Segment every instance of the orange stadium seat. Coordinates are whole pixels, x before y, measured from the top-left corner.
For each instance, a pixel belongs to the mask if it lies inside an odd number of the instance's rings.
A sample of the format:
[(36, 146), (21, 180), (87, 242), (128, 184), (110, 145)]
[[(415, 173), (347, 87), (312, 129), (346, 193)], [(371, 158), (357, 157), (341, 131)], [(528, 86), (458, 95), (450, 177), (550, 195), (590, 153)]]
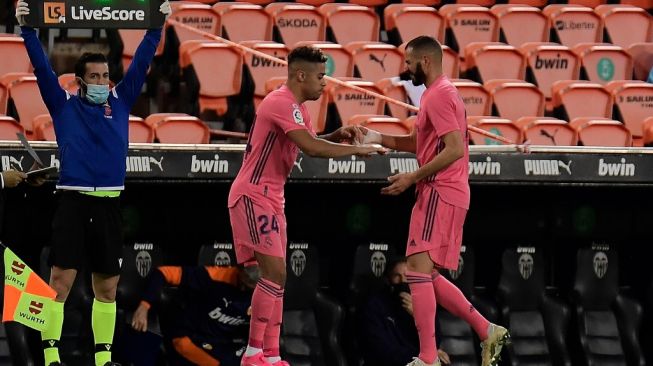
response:
[[(0, 57), (0, 75), (7, 73), (21, 72), (26, 73), (32, 71), (32, 67), (24, 45), (22, 37), (12, 35), (2, 34), (0, 37), (0, 55), (6, 56), (4, 57)], [(5, 57), (10, 54), (12, 57)]]
[(417, 119), (416, 115), (414, 115), (407, 118), (403, 121), (404, 125), (407, 127), (412, 131), (415, 125)]
[[(370, 114), (383, 115), (386, 103), (380, 99), (370, 95), (342, 86), (330, 82), (327, 86), (327, 91), (329, 98), (329, 103), (333, 103), (341, 123), (346, 123), (351, 116), (358, 114)], [(371, 82), (353, 78), (349, 79), (342, 79), (349, 84), (379, 93), (381, 91)]]
[(400, 119), (393, 117), (382, 115), (353, 115), (345, 125), (361, 125), (375, 131), (387, 134), (400, 135), (408, 135), (411, 131)]
[(460, 79), (456, 79), (451, 81), (457, 89), (464, 102), (466, 111), (468, 116), (485, 116), (490, 114), (491, 102), (490, 94), (484, 89), (482, 84), (470, 80)]
[(553, 31), (556, 36), (556, 40), (563, 45), (570, 47), (574, 47), (577, 43), (598, 43), (602, 42), (603, 30), (603, 24), (600, 17), (591, 8), (577, 5), (554, 4), (548, 6), (543, 9), (543, 14), (549, 17)]
[(367, 7), (353, 4), (330, 3), (319, 6), (319, 11), (325, 16), (329, 28), (336, 42), (343, 45), (356, 41), (366, 41), (375, 42), (379, 40), (380, 23), (377, 14), (371, 9)]
[(569, 0), (566, 2), (570, 5), (575, 5), (584, 6), (588, 7), (593, 8), (600, 6), (607, 3), (607, 0)]
[(515, 122), (517, 127), (521, 128), (524, 134), (524, 140), (529, 142), (533, 145), (566, 146), (576, 146), (578, 142), (578, 135), (575, 129), (571, 128), (566, 121), (548, 117), (522, 117)]
[(649, 10), (653, 9), (653, 0), (619, 0), (617, 1), (619, 4), (626, 5), (631, 5), (642, 8), (648, 10)]
[(637, 80), (646, 81), (650, 71), (653, 66), (653, 43), (634, 43), (627, 50), (633, 62), (633, 78)]
[(353, 42), (346, 45), (346, 49), (352, 54), (355, 68), (362, 79), (375, 82), (383, 78), (398, 76), (405, 67), (402, 53), (395, 46), (380, 42)]
[[(402, 83), (396, 78), (385, 78), (376, 82), (376, 86), (381, 90), (382, 94), (390, 98), (411, 104), (410, 103), (406, 91)], [(409, 116), (410, 111), (403, 107), (388, 102), (388, 107), (391, 116), (404, 120)]]
[[(506, 138), (518, 144), (520, 144), (523, 140), (523, 132), (509, 119), (490, 116), (469, 116), (467, 119), (467, 124)], [(491, 138), (470, 130), (469, 134), (470, 142), (475, 145), (500, 145), (503, 143)]]
[(537, 8), (533, 6), (506, 4), (499, 4), (492, 7), (491, 11), (497, 18), (499, 22), (501, 33), (501, 40), (515, 47), (520, 47), (523, 43), (530, 42), (549, 42), (550, 24), (549, 19)]
[[(443, 57), (443, 73), (451, 79), (459, 78), (460, 68), (460, 59), (457, 53), (449, 47), (443, 44), (442, 43)], [(405, 48), (408, 42), (406, 42), (399, 46), (398, 50), (405, 55)]]
[(651, 116), (644, 121), (643, 126), (643, 133), (642, 146), (650, 147), (653, 146), (653, 116)]
[(301, 0), (296, 2), (310, 5), (317, 7), (327, 3), (332, 3), (335, 1), (333, 0)]
[(59, 84), (64, 90), (68, 91), (71, 95), (75, 95), (79, 89), (79, 85), (77, 81), (76, 77), (74, 73), (67, 73), (65, 74), (61, 74), (58, 78)]
[(493, 106), (493, 113), (501, 117), (514, 120), (524, 116), (544, 116), (545, 100), (544, 95), (535, 85), (521, 80), (515, 80), (497, 79), (485, 83), (484, 87), (490, 94)]
[[(287, 67), (280, 63), (272, 61), (256, 55), (252, 53), (242, 51), (245, 64), (253, 80), (254, 86), (254, 96), (255, 106), (266, 95), (265, 82), (272, 77), (278, 77), (287, 75)], [(242, 45), (272, 56), (286, 60), (289, 52), (287, 47), (283, 44), (273, 42), (259, 41), (247, 41), (239, 43)]]
[(599, 84), (587, 81), (571, 80), (555, 81), (552, 86), (552, 105), (556, 114), (561, 118), (570, 121), (579, 117), (590, 117), (611, 118), (613, 105), (613, 96)]
[[(221, 31), (219, 24), (219, 17), (208, 4), (203, 4), (187, 2), (172, 2), (173, 6), (173, 11), (170, 18), (184, 24), (215, 35), (220, 35)], [(124, 43), (128, 39), (129, 49), (125, 43), (124, 56), (127, 49), (132, 51), (126, 54), (132, 57), (141, 39), (143, 34), (141, 30), (119, 30)], [(207, 41), (207, 38), (193, 31), (177, 26), (172, 26), (177, 39), (177, 45), (189, 40), (202, 40)]]
[(144, 120), (145, 123), (152, 128), (155, 128), (158, 124), (162, 122), (168, 117), (189, 116), (188, 114), (182, 113), (153, 113), (146, 117)]
[(8, 86), (7, 86), (0, 82), (0, 115), (5, 115), (7, 112), (8, 92)]
[(36, 140), (45, 141), (56, 141), (56, 136), (53, 122), (51, 116), (48, 114), (42, 114), (35, 117), (32, 122), (34, 131), (34, 136)]
[(265, 9), (271, 16), (273, 20), (274, 26), (280, 37), (283, 43), (290, 47), (301, 41), (324, 41), (326, 36), (326, 21), (313, 5), (280, 2), (267, 5)]
[[(225, 44), (214, 42), (205, 42), (197, 45), (189, 49), (186, 56), (199, 83), (199, 102), (200, 112), (206, 110), (215, 110), (218, 115), (224, 114), (227, 110), (227, 97), (239, 94), (241, 89), (243, 60), (241, 53), (237, 50)], [(220, 60), (219, 67), (216, 67), (216, 60)], [(188, 72), (188, 67), (184, 72)]]
[(352, 4), (360, 5), (370, 7), (379, 7), (384, 5), (387, 4), (387, 0), (349, 0), (348, 2)]
[(326, 72), (328, 76), (337, 77), (352, 77), (354, 68), (353, 59), (352, 55), (341, 45), (339, 44), (328, 42), (299, 42), (294, 46), (297, 47), (305, 45), (309, 45), (322, 50), (328, 58), (326, 66)]
[(628, 147), (632, 146), (632, 136), (630, 132), (621, 122), (609, 119), (595, 118), (586, 117), (588, 118), (578, 118), (571, 121), (569, 125), (577, 131), (579, 138), (579, 144), (585, 146), (600, 146), (623, 147)]
[(507, 0), (506, 2), (507, 4), (518, 5), (526, 5), (535, 7), (542, 8), (547, 5), (548, 1), (546, 0)]
[(626, 49), (635, 43), (649, 42), (653, 41), (653, 27), (651, 15), (641, 8), (628, 5), (611, 5), (602, 5), (595, 8), (595, 12), (601, 17), (604, 23), (605, 33), (607, 36), (604, 41), (611, 43)]
[(146, 124), (142, 118), (135, 116), (129, 115), (129, 143), (153, 143), (155, 136), (154, 129), (150, 125)]
[(632, 61), (630, 55), (619, 46), (607, 44), (581, 43), (572, 49), (578, 56), (581, 62), (581, 70), (588, 80), (602, 84), (615, 80), (628, 80), (632, 79), (633, 71)]
[(209, 143), (210, 137), (210, 131), (207, 125), (198, 118), (190, 116), (168, 116), (155, 127), (155, 132), (157, 140), (161, 143), (197, 144), (205, 144)]
[(0, 115), (0, 140), (8, 140), (12, 141), (14, 140), (18, 140), (17, 135), (18, 132), (24, 133), (25, 131), (23, 127), (13, 118), (8, 116)]
[(613, 117), (622, 121), (631, 132), (634, 139), (641, 139), (643, 134), (642, 127), (644, 120), (653, 114), (653, 84), (639, 81), (614, 81), (605, 85), (606, 90), (610, 91), (614, 97), (614, 101), (618, 115)]
[(499, 24), (496, 17), (488, 8), (472, 5), (449, 4), (440, 7), (440, 13), (446, 20), (446, 25), (447, 29), (451, 30), (452, 39), (447, 39), (445, 43), (458, 52), (461, 57), (464, 57), (463, 51), (467, 45), (472, 42), (496, 42), (499, 38)]
[(284, 76), (282, 77), (274, 77), (267, 80), (265, 84), (266, 91), (266, 95), (270, 93), (272, 91), (277, 89), (283, 85), (286, 81), (288, 77)]
[(441, 4), (441, 0), (403, 0), (400, 2), (415, 5), (424, 5), (437, 7)]
[(242, 0), (236, 0), (236, 1), (245, 3), (249, 3), (257, 5), (265, 6), (273, 2), (275, 0), (246, 0), (248, 1)]
[(234, 42), (240, 42), (250, 40), (264, 40), (271, 41), (273, 24), (270, 16), (260, 5), (232, 2), (217, 2), (213, 7), (213, 11), (219, 15), (219, 27), (222, 36)]
[(384, 24), (390, 40), (393, 44), (398, 45), (411, 40), (418, 36), (425, 35), (432, 37), (443, 43), (444, 35), (445, 23), (440, 14), (432, 7), (423, 5), (401, 4), (390, 4), (384, 8)]
[(527, 65), (534, 82), (543, 93), (547, 100), (551, 100), (551, 87), (553, 83), (558, 80), (573, 80), (579, 78), (580, 70), (580, 63), (576, 56), (568, 47), (553, 43), (530, 42), (522, 45), (521, 50), (525, 56), (527, 61)]
[(19, 121), (26, 131), (32, 133), (32, 121), (36, 115), (49, 113), (40, 95), (35, 75), (21, 75), (8, 85), (8, 90), (9, 100), (13, 101), (18, 117)]
[(465, 49), (465, 56), (467, 72), (468, 77), (483, 82), (495, 79), (524, 79), (526, 67), (524, 56), (514, 47), (506, 44), (495, 42), (488, 43), (480, 42), (474, 42), (467, 45)]

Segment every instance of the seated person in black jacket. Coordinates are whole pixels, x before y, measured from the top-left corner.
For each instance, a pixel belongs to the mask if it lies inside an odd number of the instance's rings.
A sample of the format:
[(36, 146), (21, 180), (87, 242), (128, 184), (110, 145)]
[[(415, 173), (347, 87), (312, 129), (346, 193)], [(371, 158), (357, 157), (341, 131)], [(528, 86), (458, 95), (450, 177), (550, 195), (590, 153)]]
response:
[(176, 322), (171, 333), (164, 336), (171, 338), (173, 346), (178, 353), (191, 363), (204, 366), (236, 366), (240, 364), (240, 358), (246, 346), (250, 317), (251, 293), (257, 282), (259, 275), (258, 266), (240, 267), (182, 267), (162, 266), (151, 272), (148, 287), (133, 317), (132, 326), (136, 331), (147, 331), (147, 315), (150, 308), (155, 305), (164, 284), (178, 286), (186, 304), (181, 313), (175, 316)]
[[(369, 366), (403, 366), (412, 361), (414, 355), (419, 352), (419, 340), (413, 317), (413, 311), (411, 298), (406, 276), (407, 265), (405, 256), (388, 263), (386, 269), (385, 278), (387, 285), (378, 294), (373, 294), (359, 313), (360, 322), (359, 326), (362, 352), (365, 364)], [(438, 350), (438, 357), (443, 364), (450, 364), (449, 356), (442, 350)]]

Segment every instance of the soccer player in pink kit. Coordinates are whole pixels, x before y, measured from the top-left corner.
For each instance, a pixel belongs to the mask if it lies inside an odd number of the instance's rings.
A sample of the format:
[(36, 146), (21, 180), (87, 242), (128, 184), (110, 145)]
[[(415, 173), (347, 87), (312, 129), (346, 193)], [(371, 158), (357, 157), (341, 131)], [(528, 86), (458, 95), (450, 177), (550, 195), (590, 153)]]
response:
[(353, 155), (365, 156), (374, 153), (383, 153), (387, 150), (379, 145), (351, 145), (336, 143), (341, 140), (361, 140), (360, 130), (354, 127), (342, 128), (326, 136), (316, 137), (312, 129), (309, 114), (303, 102), (317, 100), (321, 95), (326, 84), (325, 71), (326, 56), (318, 49), (310, 47), (298, 47), (288, 55), (288, 80), (285, 85), (269, 94), (260, 104), (250, 134), (241, 168), (230, 190), (228, 201), (229, 211), (237, 258), (240, 263), (257, 260), (262, 275), (253, 293), (250, 329), (248, 346), (241, 361), (241, 366), (287, 366), (286, 362), (281, 360), (279, 352), (279, 339), (282, 316), (284, 287), (286, 276), (285, 256), (286, 252), (286, 222), (284, 212), (284, 185), (300, 150), (311, 156), (324, 157), (339, 157)]
[(420, 168), (414, 172), (395, 175), (388, 178), (392, 185), (382, 189), (383, 194), (398, 195), (416, 183), (417, 198), (411, 217), (407, 245), (408, 269), (406, 273), (413, 303), (414, 318), (418, 331), (421, 352), (408, 366), (440, 365), (435, 342), (435, 329), (436, 303), (469, 323), (482, 341), (482, 366), (497, 365), (499, 352), (510, 336), (505, 328), (489, 322), (472, 306), (459, 289), (439, 273), (439, 269), (457, 269), (464, 221), (469, 206), (470, 196), (468, 180), (468, 140), (465, 108), (456, 88), (442, 72), (442, 48), (434, 38), (420, 35), (406, 45), (406, 65), (415, 86), (424, 84), (427, 88), (422, 97), (415, 129), (410, 135), (396, 136), (383, 134), (362, 128), (365, 143), (379, 143), (391, 149), (416, 153)]

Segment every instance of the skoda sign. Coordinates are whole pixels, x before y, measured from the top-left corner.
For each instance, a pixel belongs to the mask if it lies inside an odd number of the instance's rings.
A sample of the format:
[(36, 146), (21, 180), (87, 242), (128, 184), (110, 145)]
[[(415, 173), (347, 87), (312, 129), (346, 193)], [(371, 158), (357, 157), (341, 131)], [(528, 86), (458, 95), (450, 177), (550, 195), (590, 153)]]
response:
[(141, 29), (158, 28), (162, 26), (166, 17), (158, 10), (162, 0), (117, 0), (95, 1), (91, 2), (86, 0), (58, 0), (52, 1), (44, 0), (30, 1), (30, 8), (35, 10), (28, 15), (26, 20), (29, 25), (35, 27), (80, 28), (102, 28)]

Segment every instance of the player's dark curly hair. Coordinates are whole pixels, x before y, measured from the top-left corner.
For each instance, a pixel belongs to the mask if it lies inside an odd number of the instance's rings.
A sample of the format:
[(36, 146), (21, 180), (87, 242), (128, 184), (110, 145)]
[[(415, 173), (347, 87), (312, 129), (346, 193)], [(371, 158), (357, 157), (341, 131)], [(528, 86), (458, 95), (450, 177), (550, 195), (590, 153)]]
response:
[(292, 50), (288, 56), (288, 64), (290, 65), (297, 61), (301, 61), (313, 63), (323, 63), (327, 62), (327, 57), (320, 49), (309, 46), (302, 46), (296, 48)]
[(86, 72), (86, 63), (108, 63), (107, 57), (101, 53), (92, 53), (88, 52), (83, 54), (77, 61), (74, 68), (76, 77), (83, 78)]

